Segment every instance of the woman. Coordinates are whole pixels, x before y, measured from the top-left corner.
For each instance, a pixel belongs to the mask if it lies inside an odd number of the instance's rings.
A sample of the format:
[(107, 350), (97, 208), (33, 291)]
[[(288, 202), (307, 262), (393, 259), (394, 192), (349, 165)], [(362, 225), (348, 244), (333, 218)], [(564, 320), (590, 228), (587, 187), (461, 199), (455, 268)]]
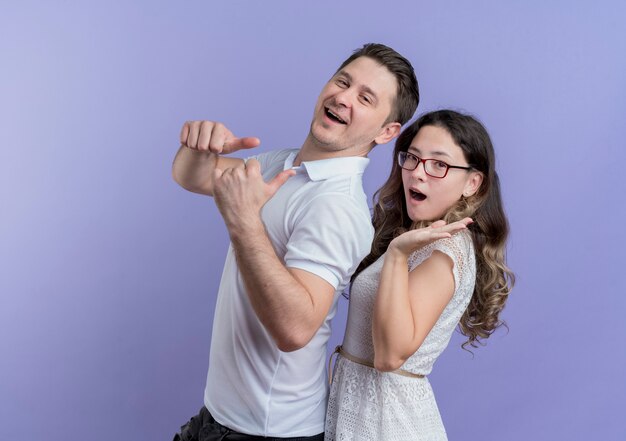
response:
[(353, 277), (346, 334), (337, 360), (327, 413), (326, 440), (443, 440), (448, 439), (427, 377), (435, 361), (447, 345), (456, 325), (468, 339), (466, 343), (474, 347), (501, 325), (499, 317), (514, 281), (513, 275), (505, 264), (505, 244), (508, 233), (507, 221), (503, 210), (492, 142), (484, 127), (472, 117), (448, 110), (442, 110), (423, 115), (403, 132), (397, 140), (394, 153), (396, 158), (389, 179), (377, 193), (373, 219), (375, 236), (371, 252), (360, 265)]

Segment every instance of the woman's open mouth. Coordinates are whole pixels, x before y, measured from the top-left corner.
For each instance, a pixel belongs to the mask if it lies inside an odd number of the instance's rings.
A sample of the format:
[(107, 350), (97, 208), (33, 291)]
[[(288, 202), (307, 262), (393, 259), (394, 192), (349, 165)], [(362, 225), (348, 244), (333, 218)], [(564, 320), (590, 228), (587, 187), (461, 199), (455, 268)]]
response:
[(426, 199), (427, 197), (426, 195), (420, 192), (412, 190), (409, 190), (411, 198), (417, 201), (422, 201)]

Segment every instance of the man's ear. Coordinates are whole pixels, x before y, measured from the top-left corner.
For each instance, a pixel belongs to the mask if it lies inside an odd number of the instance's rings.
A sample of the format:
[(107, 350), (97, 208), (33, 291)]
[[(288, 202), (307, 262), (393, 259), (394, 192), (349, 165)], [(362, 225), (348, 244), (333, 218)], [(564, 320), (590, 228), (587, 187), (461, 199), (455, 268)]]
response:
[(384, 125), (379, 134), (374, 140), (377, 145), (384, 144), (388, 143), (399, 135), (401, 128), (401, 124), (398, 122), (391, 122)]
[(463, 196), (468, 197), (473, 196), (479, 189), (483, 181), (483, 173), (476, 171), (472, 171), (465, 185), (463, 192)]

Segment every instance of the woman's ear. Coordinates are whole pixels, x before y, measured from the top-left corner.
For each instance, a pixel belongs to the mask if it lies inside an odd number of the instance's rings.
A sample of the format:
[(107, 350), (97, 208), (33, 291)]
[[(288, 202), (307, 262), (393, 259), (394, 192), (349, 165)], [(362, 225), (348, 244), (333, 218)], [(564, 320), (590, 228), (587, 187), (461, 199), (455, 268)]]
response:
[(472, 171), (466, 182), (463, 192), (463, 196), (467, 198), (468, 197), (472, 196), (478, 192), (483, 181), (483, 173), (476, 171)]

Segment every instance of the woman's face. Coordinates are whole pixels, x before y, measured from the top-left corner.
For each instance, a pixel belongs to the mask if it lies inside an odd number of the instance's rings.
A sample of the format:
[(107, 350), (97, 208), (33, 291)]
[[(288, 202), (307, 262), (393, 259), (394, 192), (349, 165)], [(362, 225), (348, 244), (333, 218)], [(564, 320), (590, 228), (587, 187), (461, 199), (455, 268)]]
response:
[[(418, 221), (422, 220), (431, 221), (441, 219), (450, 208), (463, 196), (468, 197), (476, 193), (482, 181), (482, 174), (476, 171), (453, 168), (449, 168), (445, 177), (439, 178), (428, 175), (425, 170), (425, 165), (424, 161), (419, 161), (417, 167), (411, 171), (402, 168), (402, 177), (405, 195), (405, 200), (408, 214), (412, 221)], [(455, 142), (446, 129), (436, 126), (424, 126), (418, 132), (412, 141), (408, 150), (408, 155), (405, 166), (415, 161), (415, 157), (425, 160), (432, 159), (436, 161), (429, 161), (428, 169), (431, 174), (442, 174), (446, 164), (452, 166), (468, 167), (463, 151)]]

